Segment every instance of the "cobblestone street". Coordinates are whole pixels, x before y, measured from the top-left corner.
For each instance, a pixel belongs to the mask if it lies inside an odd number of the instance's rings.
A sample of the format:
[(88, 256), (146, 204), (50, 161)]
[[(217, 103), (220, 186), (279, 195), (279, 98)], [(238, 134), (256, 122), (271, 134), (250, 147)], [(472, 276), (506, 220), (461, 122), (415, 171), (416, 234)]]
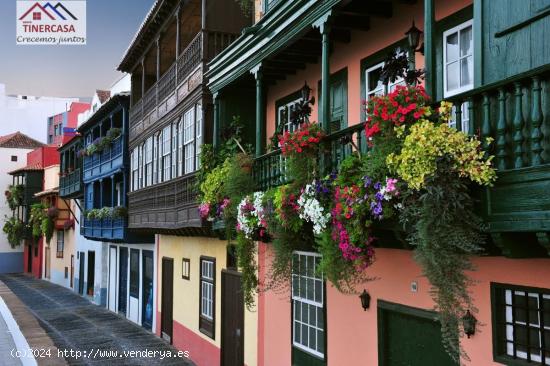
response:
[[(160, 352), (165, 355), (169, 352), (176, 354), (177, 350), (159, 338), (120, 316), (93, 304), (69, 290), (42, 280), (37, 280), (24, 275), (1, 275), (0, 280), (24, 303), (39, 322), (59, 350), (70, 350), (82, 352), (83, 357), (65, 357), (69, 365), (194, 365), (189, 359), (177, 358), (148, 358), (143, 353), (135, 357), (126, 357), (122, 352), (141, 351)], [(101, 357), (100, 352), (112, 351), (110, 356)], [(45, 364), (41, 360), (37, 357), (38, 364)], [(115, 351), (117, 356), (113, 357)]]

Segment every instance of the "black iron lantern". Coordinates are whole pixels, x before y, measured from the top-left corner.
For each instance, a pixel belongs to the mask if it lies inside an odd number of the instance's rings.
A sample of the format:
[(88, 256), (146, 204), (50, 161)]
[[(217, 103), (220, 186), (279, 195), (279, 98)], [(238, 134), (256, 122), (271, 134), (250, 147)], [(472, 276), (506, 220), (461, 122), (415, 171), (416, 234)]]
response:
[(411, 28), (404, 34), (407, 36), (408, 42), (410, 49), (414, 51), (415, 52), (420, 52), (422, 48), (422, 46), (420, 50), (418, 48), (420, 41), (421, 36), (423, 32), (416, 27), (415, 24), (414, 19)]
[(466, 314), (462, 317), (463, 329), (468, 338), (473, 335), (475, 334), (477, 319), (473, 316), (469, 310), (467, 310)]
[(359, 295), (361, 302), (361, 304), (365, 312), (370, 306), (370, 303), (371, 297), (369, 293), (364, 289), (364, 291)]

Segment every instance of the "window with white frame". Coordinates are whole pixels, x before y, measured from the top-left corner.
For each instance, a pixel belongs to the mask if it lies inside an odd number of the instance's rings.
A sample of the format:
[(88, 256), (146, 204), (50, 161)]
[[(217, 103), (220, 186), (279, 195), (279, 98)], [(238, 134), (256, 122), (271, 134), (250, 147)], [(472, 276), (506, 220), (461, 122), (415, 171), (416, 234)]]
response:
[(200, 260), (200, 308), (199, 327), (202, 332), (213, 338), (214, 338), (215, 299), (215, 263), (214, 259), (202, 258)]
[(514, 360), (523, 360), (535, 365), (550, 365), (550, 290), (544, 289), (536, 289), (517, 286), (497, 284), (492, 284), (494, 296), (493, 301), (493, 311), (495, 315), (496, 324), (493, 324), (495, 335), (494, 339), (497, 343), (494, 348), (495, 354), (499, 361)]
[(138, 148), (138, 166), (139, 164), (138, 171), (139, 178), (138, 181), (138, 189), (143, 188), (144, 184), (143, 185), (144, 173), (143, 171), (144, 165), (143, 153), (144, 149), (144, 144), (140, 144)]
[(160, 132), (153, 136), (153, 184), (155, 184), (159, 182), (159, 176), (160, 166), (161, 166), (159, 161), (160, 157)]
[(183, 139), (184, 141), (183, 134), (183, 119), (180, 118), (179, 122), (178, 123), (178, 139), (177, 156), (179, 164), (178, 163), (177, 170), (177, 174), (178, 176), (182, 176), (183, 172)]
[(296, 108), (296, 107), (301, 100), (301, 97), (297, 97), (297, 98), (283, 104), (279, 104), (277, 108), (277, 125), (280, 126), (282, 125), (282, 131), (287, 131), (292, 132), (298, 127), (292, 123), (291, 118), (292, 114)]
[(131, 155), (132, 176), (132, 190), (134, 191), (138, 189), (138, 165), (137, 148), (134, 148)]
[(196, 108), (196, 123), (195, 121), (196, 129), (196, 139), (195, 164), (195, 168), (197, 171), (200, 167), (200, 154), (202, 143), (202, 105), (197, 103)]
[(195, 129), (195, 107), (185, 112), (184, 117), (184, 150), (185, 158), (184, 168), (185, 175), (194, 171), (195, 149), (194, 139)]
[(173, 122), (172, 125), (172, 170), (171, 174), (173, 178), (177, 177), (177, 170), (178, 164), (181, 164), (181, 161), (178, 160), (177, 152), (178, 144), (178, 126), (177, 122)]
[[(404, 78), (399, 78), (392, 82), (393, 81), (388, 82), (388, 85), (384, 85), (381, 79), (382, 71), (385, 64), (384, 62), (381, 62), (369, 67), (365, 71), (365, 94), (366, 92), (365, 99), (367, 100), (374, 96), (387, 94), (393, 92), (397, 86), (406, 85)], [(399, 48), (397, 48), (397, 52), (404, 52)], [(408, 58), (408, 53), (406, 53), (406, 54)]]
[(146, 141), (145, 146), (145, 171), (146, 173), (145, 186), (149, 186), (152, 184), (153, 170), (152, 172), (153, 158), (153, 137), (149, 137)]
[(163, 129), (162, 134), (162, 180), (163, 182), (167, 181), (171, 179), (171, 147), (170, 145), (171, 141), (171, 125), (168, 125)]
[(474, 81), (473, 68), (474, 59), (473, 52), (473, 21), (471, 20), (446, 31), (443, 34), (443, 57), (444, 73), (443, 77), (444, 85), (444, 97), (448, 97), (465, 91), (473, 88)]
[(316, 268), (321, 258), (319, 254), (306, 252), (294, 252), (292, 262), (292, 338), (293, 346), (321, 358), (324, 358), (325, 352), (325, 323), (324, 300), (324, 282), (321, 274), (317, 273)]

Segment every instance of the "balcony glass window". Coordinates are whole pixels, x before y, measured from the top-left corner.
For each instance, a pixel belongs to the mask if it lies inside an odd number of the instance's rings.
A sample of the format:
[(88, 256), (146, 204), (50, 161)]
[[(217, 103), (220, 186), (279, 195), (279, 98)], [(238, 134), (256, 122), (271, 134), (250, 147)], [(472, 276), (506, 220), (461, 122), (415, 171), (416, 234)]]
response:
[(145, 146), (145, 166), (146, 178), (145, 185), (149, 187), (152, 183), (153, 171), (152, 172), (153, 158), (153, 137), (149, 137), (146, 141)]
[(62, 230), (58, 230), (57, 233), (57, 248), (56, 257), (59, 258), (63, 258), (64, 248), (64, 231)]
[(194, 171), (195, 149), (194, 139), (195, 125), (195, 107), (185, 112), (184, 117), (184, 139), (185, 161), (185, 175)]
[(131, 154), (132, 177), (132, 190), (137, 190), (138, 188), (138, 164), (137, 153), (137, 149), (134, 149)]
[(177, 176), (177, 172), (178, 162), (178, 158), (177, 154), (178, 144), (178, 135), (179, 137), (178, 129), (178, 125), (175, 121), (172, 125), (172, 173), (171, 173), (174, 178)]
[(178, 134), (178, 139), (177, 158), (179, 163), (177, 166), (177, 175), (180, 176), (183, 174), (183, 121), (181, 118), (178, 123), (178, 128), (177, 126)]
[(159, 179), (160, 161), (159, 163), (160, 155), (160, 132), (153, 137), (153, 184), (154, 184), (158, 183)]
[[(404, 78), (399, 78), (393, 82), (389, 82), (388, 85), (384, 85), (380, 79), (383, 67), (385, 63), (381, 62), (367, 68), (365, 71), (366, 92), (365, 99), (367, 100), (374, 96), (379, 95), (383, 95), (393, 92), (397, 86), (406, 84)], [(402, 52), (400, 48), (397, 48), (397, 52)]]
[(171, 125), (164, 127), (162, 134), (162, 181), (167, 181), (171, 179), (171, 145), (170, 147), (171, 139)]
[(195, 168), (197, 171), (200, 167), (200, 157), (201, 147), (203, 142), (202, 129), (202, 106), (201, 104), (197, 104), (196, 109), (197, 109), (196, 114), (196, 155)]
[(446, 31), (443, 34), (443, 55), (444, 73), (443, 77), (444, 83), (444, 96), (447, 97), (469, 90), (473, 88), (473, 65), (474, 61), (473, 50), (473, 22), (470, 20), (462, 24)]
[(143, 144), (138, 147), (138, 166), (139, 172), (138, 170), (139, 177), (138, 182), (138, 186), (137, 188), (139, 189), (143, 187), (143, 178), (144, 180), (143, 163), (144, 162), (143, 155), (144, 146)]

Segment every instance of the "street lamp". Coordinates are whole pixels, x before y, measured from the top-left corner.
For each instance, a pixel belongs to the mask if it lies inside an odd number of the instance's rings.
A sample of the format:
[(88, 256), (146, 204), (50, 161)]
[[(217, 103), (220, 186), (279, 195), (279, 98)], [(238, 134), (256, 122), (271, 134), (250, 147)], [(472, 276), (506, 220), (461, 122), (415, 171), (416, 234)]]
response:
[(468, 309), (466, 313), (462, 318), (462, 320), (464, 331), (468, 338), (473, 335), (475, 334), (477, 319), (471, 314), (469, 310)]
[(361, 295), (359, 295), (361, 302), (361, 304), (365, 312), (370, 306), (370, 303), (371, 297), (369, 293), (364, 289), (364, 290)]
[(419, 42), (420, 44), (420, 39), (423, 32), (416, 27), (415, 24), (414, 19), (411, 27), (405, 34), (407, 37), (408, 43), (411, 50), (415, 52), (422, 52), (423, 54), (423, 45), (419, 48), (418, 49)]

